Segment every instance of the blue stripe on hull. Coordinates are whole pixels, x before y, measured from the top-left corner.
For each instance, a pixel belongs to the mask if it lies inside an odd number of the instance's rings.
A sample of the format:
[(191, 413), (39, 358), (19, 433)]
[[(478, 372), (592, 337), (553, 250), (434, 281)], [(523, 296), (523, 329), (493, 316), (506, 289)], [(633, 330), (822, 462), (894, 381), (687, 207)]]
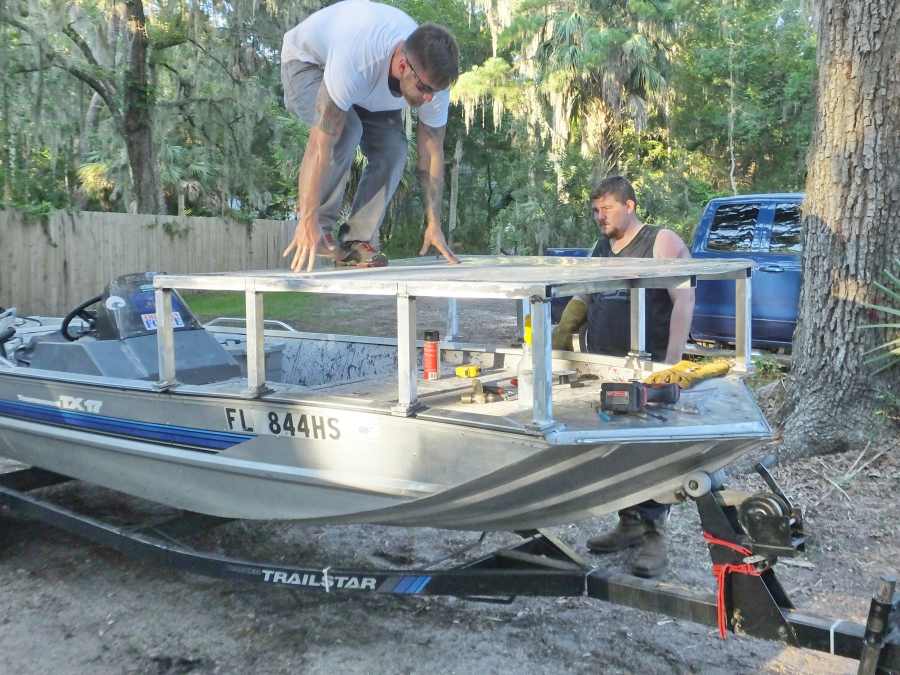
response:
[(0, 414), (34, 422), (41, 422), (76, 429), (82, 431), (91, 431), (109, 435), (122, 436), (137, 440), (189, 446), (209, 450), (224, 450), (254, 437), (252, 434), (243, 434), (137, 421), (69, 410), (43, 405), (22, 402), (0, 401)]

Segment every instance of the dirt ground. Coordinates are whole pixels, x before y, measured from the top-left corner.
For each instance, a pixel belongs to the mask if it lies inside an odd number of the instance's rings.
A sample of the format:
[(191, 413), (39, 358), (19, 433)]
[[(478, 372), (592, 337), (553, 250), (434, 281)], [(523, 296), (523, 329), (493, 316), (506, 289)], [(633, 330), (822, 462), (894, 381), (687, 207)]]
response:
[[(408, 598), (292, 592), (282, 587), (265, 587), (214, 580), (139, 561), (5, 512), (0, 515), (0, 672), (21, 674), (132, 673), (659, 673), (855, 673), (856, 662), (735, 635), (724, 641), (710, 628), (587, 599), (521, 598), (509, 605), (486, 605), (450, 598)], [(900, 568), (900, 456), (871, 447), (774, 468), (774, 476), (804, 511), (811, 540), (800, 566), (778, 563), (779, 576), (796, 606), (819, 615), (863, 621), (879, 575)], [(198, 547), (234, 556), (325, 567), (424, 567), (477, 540), (477, 533), (364, 526), (312, 527), (280, 522), (236, 523), (184, 540)], [(694, 506), (686, 503), (673, 508), (668, 535), (671, 569), (665, 580), (691, 589), (714, 589), (709, 562)], [(94, 487), (62, 485), (44, 491), (58, 503), (118, 522), (135, 522), (160, 512), (159, 507)], [(364, 312), (328, 301), (299, 328), (390, 335), (393, 313), (389, 302)], [(511, 338), (514, 321), (505, 304), (484, 302), (464, 305), (463, 337)], [(583, 546), (588, 537), (615, 522), (612, 515), (551, 530), (592, 562), (612, 571), (624, 570), (629, 555), (594, 557)], [(443, 329), (443, 302), (421, 302), (418, 327)], [(740, 474), (730, 479), (729, 486), (753, 490), (765, 488), (758, 477)], [(511, 534), (491, 534), (476, 553), (515, 541)]]

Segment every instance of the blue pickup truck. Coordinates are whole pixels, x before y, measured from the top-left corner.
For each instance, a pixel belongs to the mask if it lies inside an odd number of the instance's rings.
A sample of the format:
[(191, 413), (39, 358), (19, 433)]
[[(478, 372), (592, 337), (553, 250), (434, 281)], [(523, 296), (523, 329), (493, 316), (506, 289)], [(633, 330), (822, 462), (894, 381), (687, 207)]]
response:
[[(752, 325), (753, 347), (789, 349), (796, 324), (800, 287), (801, 213), (800, 209), (803, 195), (798, 193), (748, 195), (714, 199), (706, 206), (693, 238), (691, 253), (694, 258), (751, 258), (758, 264), (752, 278)], [(717, 281), (698, 282), (691, 336), (696, 341), (727, 342), (734, 339), (734, 322), (735, 304), (733, 283)]]
[[(752, 278), (752, 324), (753, 346), (759, 348), (790, 348), (796, 322), (800, 285), (800, 230), (802, 193), (779, 193), (735, 196), (712, 199), (706, 206), (694, 234), (690, 251), (694, 258), (750, 258), (758, 264)], [(698, 342), (727, 343), (734, 340), (734, 318), (735, 312), (734, 283), (721, 281), (699, 281), (690, 338)], [(546, 255), (589, 256), (592, 248), (556, 248), (545, 250)], [(565, 303), (554, 304), (553, 313), (555, 322)]]

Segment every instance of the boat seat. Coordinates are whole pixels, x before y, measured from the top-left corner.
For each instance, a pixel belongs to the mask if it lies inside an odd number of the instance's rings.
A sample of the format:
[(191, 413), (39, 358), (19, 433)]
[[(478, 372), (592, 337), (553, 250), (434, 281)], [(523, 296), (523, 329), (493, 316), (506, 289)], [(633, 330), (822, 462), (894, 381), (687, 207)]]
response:
[[(153, 381), (159, 379), (157, 342), (155, 334), (137, 336), (119, 340), (99, 340), (90, 336), (85, 336), (75, 341), (67, 341), (59, 331), (34, 337), (16, 353), (16, 361), (34, 368), (100, 376)], [(242, 373), (239, 363), (203, 329), (176, 331), (174, 335), (177, 375), (179, 381), (188, 384), (205, 384), (240, 377)]]

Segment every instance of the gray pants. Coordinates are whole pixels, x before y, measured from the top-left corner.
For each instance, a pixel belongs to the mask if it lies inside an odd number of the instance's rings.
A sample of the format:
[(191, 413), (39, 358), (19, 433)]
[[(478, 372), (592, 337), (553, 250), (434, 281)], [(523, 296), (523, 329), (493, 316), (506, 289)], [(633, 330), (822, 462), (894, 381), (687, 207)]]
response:
[[(378, 233), (388, 205), (402, 177), (407, 157), (407, 139), (404, 131), (401, 111), (371, 112), (354, 105), (348, 112), (344, 128), (334, 147), (331, 167), (322, 177), (319, 223), (323, 230), (332, 232), (344, 241), (365, 241), (379, 249)], [(313, 126), (318, 122), (315, 105), (323, 77), (323, 69), (317, 65), (298, 61), (282, 62), (281, 71), (285, 107), (308, 125)], [(334, 231), (338, 220), (349, 173), (358, 146), (367, 160), (351, 208), (347, 224), (340, 233)]]

